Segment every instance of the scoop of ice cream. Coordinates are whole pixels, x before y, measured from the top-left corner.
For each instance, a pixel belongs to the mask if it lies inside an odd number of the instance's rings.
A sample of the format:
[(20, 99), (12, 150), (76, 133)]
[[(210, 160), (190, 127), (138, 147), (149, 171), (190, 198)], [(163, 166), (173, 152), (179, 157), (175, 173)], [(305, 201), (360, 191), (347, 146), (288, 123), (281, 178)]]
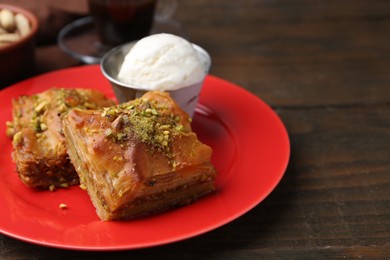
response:
[(138, 41), (125, 57), (117, 78), (123, 82), (140, 89), (151, 90), (159, 90), (166, 91), (179, 89), (199, 82), (203, 80), (209, 68), (205, 68), (205, 62), (193, 47), (191, 43), (184, 39), (175, 35), (162, 33), (149, 36)]

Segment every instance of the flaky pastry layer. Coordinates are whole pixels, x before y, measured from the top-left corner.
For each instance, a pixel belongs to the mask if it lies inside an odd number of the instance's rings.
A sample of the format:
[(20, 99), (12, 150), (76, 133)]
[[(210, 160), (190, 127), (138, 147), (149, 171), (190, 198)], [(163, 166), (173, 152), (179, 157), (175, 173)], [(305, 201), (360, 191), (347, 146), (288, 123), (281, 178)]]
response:
[(57, 187), (65, 187), (79, 183), (78, 176), (68, 157), (65, 139), (63, 134), (62, 121), (62, 117), (72, 109), (96, 109), (105, 106), (110, 106), (115, 103), (108, 99), (100, 92), (94, 90), (53, 88), (38, 94), (29, 96), (21, 96), (13, 100), (13, 122), (7, 122), (7, 135), (13, 138), (13, 146), (14, 150), (13, 155), (19, 177), (26, 186), (41, 189), (53, 189)]
[(212, 153), (211, 148), (198, 140), (197, 136), (191, 129), (191, 119), (170, 97), (167, 93), (156, 91), (145, 94), (142, 98), (117, 106), (96, 111), (84, 111), (72, 110), (64, 119), (64, 132), (68, 145), (69, 156), (79, 175), (81, 184), (87, 191), (96, 209), (98, 216), (103, 220), (113, 220), (135, 218), (158, 212), (189, 203), (215, 190), (214, 184), (216, 172), (210, 161)]

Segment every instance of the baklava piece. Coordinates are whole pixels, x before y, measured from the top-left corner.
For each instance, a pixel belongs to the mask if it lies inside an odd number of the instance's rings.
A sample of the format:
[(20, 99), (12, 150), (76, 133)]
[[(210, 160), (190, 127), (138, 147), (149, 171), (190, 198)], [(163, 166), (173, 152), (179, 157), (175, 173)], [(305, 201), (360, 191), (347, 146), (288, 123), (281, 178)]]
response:
[(80, 109), (97, 109), (106, 106), (112, 106), (114, 102), (108, 99), (100, 92), (92, 90), (80, 89), (69, 89), (53, 88), (38, 94), (29, 96), (22, 96), (12, 101), (13, 109), (13, 122), (7, 122), (7, 135), (13, 139), (13, 145), (14, 151), (12, 155), (15, 163), (18, 174), (21, 180), (26, 186), (39, 189), (53, 189), (57, 187), (65, 187), (79, 183), (78, 176), (68, 157), (65, 139), (62, 126), (62, 118), (71, 108)]
[(100, 219), (106, 221), (128, 219), (144, 216), (187, 204), (215, 190), (214, 182), (216, 175), (215, 169), (210, 161), (212, 151), (210, 147), (200, 142), (195, 134), (191, 129), (191, 119), (171, 98), (167, 93), (156, 91), (147, 93), (141, 98), (109, 108), (105, 108), (98, 111), (86, 111), (72, 110), (64, 119), (64, 132), (68, 145), (68, 153), (80, 177), (81, 186), (87, 190), (90, 197)]

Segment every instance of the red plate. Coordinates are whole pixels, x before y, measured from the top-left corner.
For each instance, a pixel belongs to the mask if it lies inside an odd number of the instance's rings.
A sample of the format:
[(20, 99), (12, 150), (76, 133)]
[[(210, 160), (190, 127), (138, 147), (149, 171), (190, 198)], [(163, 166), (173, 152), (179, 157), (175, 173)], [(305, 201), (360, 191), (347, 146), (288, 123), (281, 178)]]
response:
[[(191, 205), (158, 215), (138, 220), (122, 222), (102, 222), (98, 218), (86, 192), (77, 187), (50, 192), (46, 191), (35, 191), (25, 187), (19, 180), (11, 157), (12, 147), (11, 142), (5, 135), (5, 121), (11, 120), (11, 99), (23, 94), (34, 94), (55, 86), (70, 88), (80, 87), (101, 90), (110, 97), (114, 96), (109, 84), (102, 75), (98, 66), (94, 65), (62, 70), (38, 76), (19, 83), (0, 91), (0, 148), (0, 232), (11, 237), (36, 244), (60, 248), (87, 250), (119, 250), (149, 247), (173, 242), (196, 236), (219, 227), (239, 217), (257, 205), (274, 189), (282, 177), (287, 166), (290, 153), (289, 139), (284, 126), (276, 114), (260, 99), (236, 85), (212, 76), (207, 77), (201, 94), (199, 106), (193, 120), (193, 128), (201, 140), (213, 148), (212, 161), (218, 172), (216, 193), (202, 199)], [(61, 203), (68, 205), (67, 209), (58, 208)]]

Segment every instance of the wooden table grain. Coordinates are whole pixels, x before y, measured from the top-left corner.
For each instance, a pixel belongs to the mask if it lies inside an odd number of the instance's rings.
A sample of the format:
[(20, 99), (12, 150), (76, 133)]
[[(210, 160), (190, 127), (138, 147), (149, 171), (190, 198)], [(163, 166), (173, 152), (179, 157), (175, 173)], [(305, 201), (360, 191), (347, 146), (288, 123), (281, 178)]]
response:
[[(202, 46), (210, 52), (213, 62), (210, 73), (239, 85), (261, 98), (275, 110), (286, 126), (291, 142), (291, 158), (285, 175), (274, 191), (261, 203), (248, 213), (229, 224), (200, 236), (172, 244), (146, 249), (115, 252), (86, 252), (62, 250), (25, 243), (0, 234), (0, 259), (127, 259), (339, 259), (390, 259), (390, 0), (280, 0), (276, 1), (262, 0), (229, 1), (221, 0), (201, 0), (197, 1), (181, 0), (174, 18), (180, 22), (192, 41)], [(37, 46), (37, 74), (82, 64), (60, 51), (56, 44)]]

